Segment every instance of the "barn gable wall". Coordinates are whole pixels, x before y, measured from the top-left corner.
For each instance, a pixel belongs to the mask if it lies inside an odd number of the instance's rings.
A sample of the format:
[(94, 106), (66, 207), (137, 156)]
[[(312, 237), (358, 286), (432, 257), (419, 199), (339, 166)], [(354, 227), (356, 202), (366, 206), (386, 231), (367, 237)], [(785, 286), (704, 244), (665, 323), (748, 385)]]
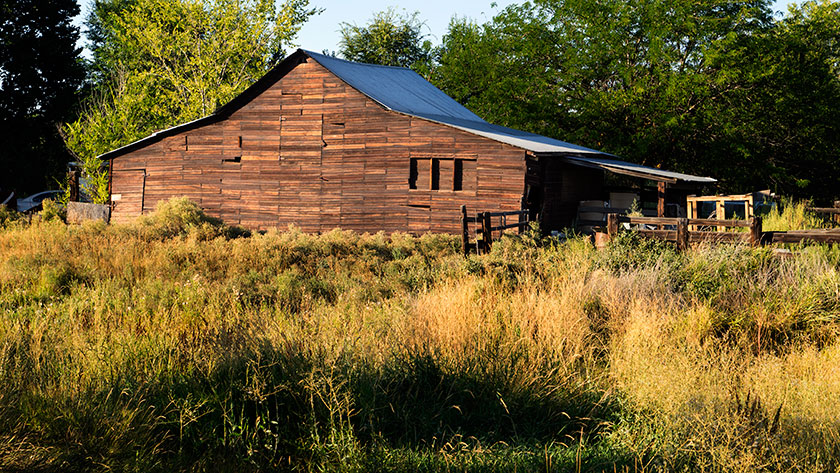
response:
[(387, 110), (349, 86), (309, 58), (227, 119), (174, 135), (113, 159), (112, 178), (113, 220), (126, 221), (153, 210), (158, 202), (174, 196), (187, 196), (203, 207), (208, 213), (230, 223), (253, 229), (284, 228), (292, 223), (309, 232), (326, 231), (336, 227), (360, 231), (459, 232), (459, 205), (466, 204), (470, 212), (486, 210), (519, 210), (524, 189), (525, 157), (524, 150), (446, 126)]

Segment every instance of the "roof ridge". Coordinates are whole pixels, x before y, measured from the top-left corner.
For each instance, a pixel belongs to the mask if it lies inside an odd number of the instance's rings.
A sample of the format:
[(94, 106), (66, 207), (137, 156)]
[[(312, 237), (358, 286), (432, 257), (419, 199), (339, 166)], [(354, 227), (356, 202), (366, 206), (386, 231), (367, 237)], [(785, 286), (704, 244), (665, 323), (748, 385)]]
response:
[(299, 48), (300, 51), (310, 56), (318, 56), (332, 60), (344, 62), (350, 64), (378, 68), (384, 68), (402, 70), (410, 72), (419, 75), (417, 72), (408, 67), (387, 65), (371, 63), (353, 61), (337, 57), (311, 51), (305, 49)]

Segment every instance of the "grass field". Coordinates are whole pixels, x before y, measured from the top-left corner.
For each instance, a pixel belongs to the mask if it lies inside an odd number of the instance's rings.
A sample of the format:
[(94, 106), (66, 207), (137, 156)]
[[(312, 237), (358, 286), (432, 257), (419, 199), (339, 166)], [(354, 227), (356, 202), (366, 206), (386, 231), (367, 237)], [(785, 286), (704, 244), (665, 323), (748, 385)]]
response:
[(5, 222), (0, 241), (0, 471), (576, 471), (837, 472), (840, 461), (840, 249), (808, 246), (783, 259), (769, 249), (732, 246), (705, 247), (678, 254), (667, 245), (624, 236), (598, 252), (580, 238), (561, 243), (527, 236), (504, 238), (488, 256), (463, 258), (457, 238), (448, 236), (366, 235), (335, 231), (317, 237), (294, 230), (248, 235), (209, 219), (188, 202), (176, 199), (136, 224), (67, 226), (57, 222)]

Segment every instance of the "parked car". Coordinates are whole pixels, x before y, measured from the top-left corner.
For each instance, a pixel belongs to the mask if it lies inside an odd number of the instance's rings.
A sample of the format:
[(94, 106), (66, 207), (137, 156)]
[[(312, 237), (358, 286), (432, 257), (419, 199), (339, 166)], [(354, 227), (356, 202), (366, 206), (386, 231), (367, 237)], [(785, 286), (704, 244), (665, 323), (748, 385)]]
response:
[(24, 198), (17, 199), (17, 210), (20, 212), (24, 212), (38, 210), (45, 199), (52, 199), (54, 200), (65, 192), (62, 190), (49, 190), (34, 194)]

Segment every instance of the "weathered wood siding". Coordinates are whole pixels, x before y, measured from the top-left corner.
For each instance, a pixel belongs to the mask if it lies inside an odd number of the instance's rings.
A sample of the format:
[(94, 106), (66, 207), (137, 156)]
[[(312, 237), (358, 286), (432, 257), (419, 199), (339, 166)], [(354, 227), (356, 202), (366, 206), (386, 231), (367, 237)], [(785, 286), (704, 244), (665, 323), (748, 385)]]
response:
[(159, 201), (175, 196), (186, 196), (226, 222), (253, 229), (284, 228), (292, 223), (309, 232), (326, 231), (337, 227), (359, 231), (459, 232), (459, 205), (466, 204), (470, 212), (488, 210), (519, 210), (524, 189), (525, 151), (447, 126), (388, 111), (333, 75), (310, 58), (227, 119), (166, 138), (113, 159), (112, 176), (113, 220), (123, 222), (153, 210)]

